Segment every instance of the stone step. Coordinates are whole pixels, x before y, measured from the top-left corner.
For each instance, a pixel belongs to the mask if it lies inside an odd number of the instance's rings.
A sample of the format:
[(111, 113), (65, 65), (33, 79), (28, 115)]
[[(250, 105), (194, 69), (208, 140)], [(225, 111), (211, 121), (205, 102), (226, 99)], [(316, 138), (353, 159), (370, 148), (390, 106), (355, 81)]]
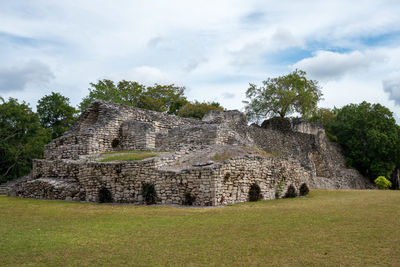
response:
[(8, 189), (8, 187), (4, 185), (0, 185), (0, 195), (5, 195), (7, 193)]

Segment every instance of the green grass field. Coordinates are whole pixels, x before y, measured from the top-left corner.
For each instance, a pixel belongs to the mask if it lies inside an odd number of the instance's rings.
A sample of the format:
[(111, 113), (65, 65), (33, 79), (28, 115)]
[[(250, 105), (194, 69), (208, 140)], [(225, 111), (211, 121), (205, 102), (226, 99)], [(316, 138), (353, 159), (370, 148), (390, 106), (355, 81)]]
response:
[(219, 208), (185, 208), (150, 206), (94, 204), (20, 199), (0, 196), (0, 266), (119, 266), (123, 265), (146, 266), (312, 266), (340, 265), (347, 266), (400, 266), (400, 191), (335, 191), (313, 190), (309, 196), (300, 198), (247, 203)]
[[(97, 160), (100, 162), (122, 161), (130, 161), (141, 160), (147, 158), (154, 157), (158, 156), (158, 154), (147, 151), (116, 151), (112, 152), (106, 152), (101, 154), (101, 156), (107, 156), (107, 157)], [(108, 156), (109, 155), (114, 155), (112, 156)]]

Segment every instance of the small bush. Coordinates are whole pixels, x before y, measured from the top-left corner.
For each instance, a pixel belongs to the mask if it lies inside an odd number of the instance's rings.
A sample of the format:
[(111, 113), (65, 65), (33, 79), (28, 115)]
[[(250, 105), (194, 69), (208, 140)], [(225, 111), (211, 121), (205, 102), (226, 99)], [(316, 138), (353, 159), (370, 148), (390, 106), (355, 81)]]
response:
[(225, 151), (222, 153), (217, 153), (213, 155), (212, 160), (218, 161), (221, 162), (226, 160), (232, 157), (232, 156), (229, 152)]
[(262, 199), (261, 190), (259, 185), (255, 183), (251, 185), (249, 191), (249, 201), (257, 201), (261, 199)]
[(296, 190), (294, 186), (292, 185), (291, 184), (288, 188), (288, 189), (285, 195), (285, 198), (293, 198), (297, 196)]
[(227, 172), (224, 177), (224, 178), (223, 182), (226, 183), (229, 179), (231, 175), (230, 172)]
[(392, 185), (392, 183), (387, 179), (383, 176), (380, 176), (374, 180), (375, 183), (379, 189), (385, 189), (383, 190), (390, 188)]
[(81, 191), (80, 193), (79, 191), (79, 200), (81, 201), (85, 201), (86, 199), (86, 192), (85, 191)]
[(117, 148), (118, 147), (120, 142), (119, 141), (118, 139), (113, 139), (112, 142), (112, 148)]
[(189, 206), (193, 205), (194, 201), (195, 203), (196, 198), (195, 196), (190, 193), (192, 192), (186, 192), (184, 196), (185, 197), (184, 202), (183, 204), (185, 205), (189, 205)]
[(99, 189), (98, 195), (98, 199), (99, 203), (110, 203), (114, 200), (112, 200), (112, 195), (110, 191), (107, 188), (103, 187)]
[(299, 194), (300, 192), (300, 196), (304, 196), (308, 194), (310, 190), (309, 189), (309, 188), (306, 183), (303, 183), (300, 187), (299, 192), (300, 190)]
[(283, 190), (283, 183), (284, 185), (283, 181), (280, 181), (277, 186), (276, 190), (275, 191), (275, 198), (277, 199), (281, 197)]
[(142, 195), (146, 204), (148, 205), (153, 204), (155, 204), (157, 200), (157, 195), (154, 184), (150, 183), (142, 183)]

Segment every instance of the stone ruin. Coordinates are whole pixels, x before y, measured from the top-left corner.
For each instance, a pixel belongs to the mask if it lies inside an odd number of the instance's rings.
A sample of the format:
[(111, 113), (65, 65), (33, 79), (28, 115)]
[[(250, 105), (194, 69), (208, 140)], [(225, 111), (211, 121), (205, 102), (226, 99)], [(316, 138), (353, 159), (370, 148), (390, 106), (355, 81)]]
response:
[[(260, 126), (254, 124), (249, 127), (245, 115), (238, 111), (211, 111), (201, 120), (189, 119), (167, 114), (100, 101), (95, 101), (81, 115), (77, 123), (66, 133), (45, 146), (44, 159), (34, 159), (32, 172), (26, 178), (14, 185), (8, 194), (28, 198), (32, 198), (96, 202), (100, 200), (99, 192), (107, 189), (113, 202), (144, 204), (142, 189), (143, 183), (154, 184), (158, 204), (185, 204), (189, 195), (194, 205), (205, 206), (216, 206), (248, 201), (250, 185), (256, 184), (260, 187), (262, 199), (272, 199), (283, 196), (291, 184), (298, 190), (304, 182), (311, 188), (340, 189), (362, 189), (371, 187), (368, 181), (355, 170), (346, 168), (344, 158), (338, 145), (329, 141), (322, 127), (302, 120), (267, 120)], [(154, 157), (132, 161), (120, 161), (100, 162), (99, 159), (110, 156), (104, 152), (118, 152), (125, 150), (153, 151)]]

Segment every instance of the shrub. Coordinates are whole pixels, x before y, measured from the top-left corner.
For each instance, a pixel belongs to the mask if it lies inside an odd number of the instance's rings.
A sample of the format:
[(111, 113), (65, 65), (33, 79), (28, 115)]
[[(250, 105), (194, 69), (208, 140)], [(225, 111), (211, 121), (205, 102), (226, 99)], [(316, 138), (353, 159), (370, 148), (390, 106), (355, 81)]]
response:
[(226, 183), (229, 179), (231, 175), (230, 172), (227, 172), (224, 177), (224, 178), (223, 182)]
[(148, 205), (153, 204), (155, 204), (157, 200), (157, 195), (154, 184), (150, 183), (142, 183), (142, 195), (146, 204)]
[(79, 194), (79, 200), (81, 201), (85, 201), (86, 199), (86, 192), (84, 191), (80, 191)]
[(229, 152), (225, 151), (222, 153), (217, 153), (213, 155), (212, 160), (213, 160), (217, 161), (222, 162), (232, 157), (232, 156)]
[(293, 198), (297, 196), (296, 190), (294, 186), (292, 185), (291, 184), (288, 188), (288, 189), (285, 195), (285, 198)]
[(112, 148), (117, 148), (119, 146), (120, 142), (118, 139), (113, 139), (112, 142)]
[(192, 192), (186, 192), (184, 196), (185, 200), (184, 198), (184, 203), (182, 204), (186, 205), (190, 205), (189, 206), (193, 205), (194, 201), (195, 203), (196, 198), (195, 196), (190, 193)]
[(259, 185), (255, 183), (251, 185), (249, 191), (249, 201), (257, 201), (261, 199), (262, 199), (261, 190)]
[(275, 193), (275, 198), (280, 198), (282, 194), (283, 190), (283, 181), (280, 181), (277, 185), (277, 187)]
[(379, 189), (387, 189), (391, 187), (392, 185), (392, 183), (387, 179), (383, 176), (380, 176), (374, 180), (375, 184), (377, 185)]
[(98, 195), (98, 199), (99, 203), (109, 203), (113, 201), (112, 199), (112, 195), (110, 191), (107, 188), (103, 187), (99, 189)]
[(303, 183), (300, 187), (299, 191), (300, 196), (304, 196), (308, 194), (309, 192), (309, 188), (306, 183)]

